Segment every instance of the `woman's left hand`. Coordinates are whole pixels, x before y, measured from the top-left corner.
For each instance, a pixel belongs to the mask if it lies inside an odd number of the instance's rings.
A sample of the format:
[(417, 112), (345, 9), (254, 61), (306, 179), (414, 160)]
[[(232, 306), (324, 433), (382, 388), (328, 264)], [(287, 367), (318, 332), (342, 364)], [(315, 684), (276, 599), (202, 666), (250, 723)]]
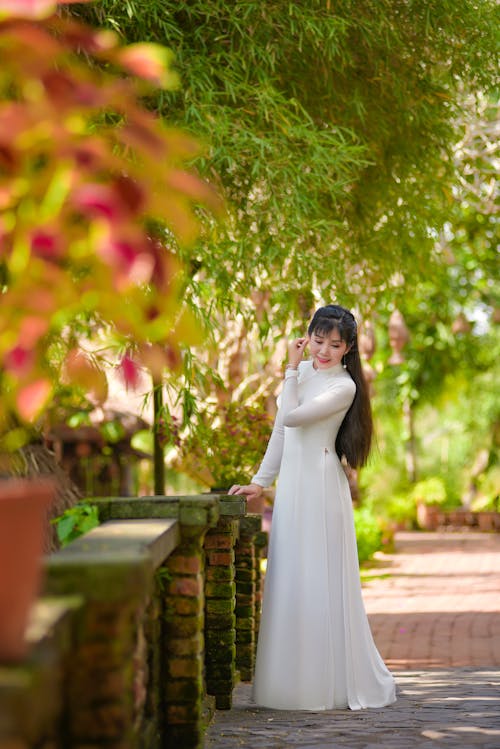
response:
[(232, 486), (229, 490), (228, 494), (233, 495), (242, 495), (246, 496), (248, 500), (253, 499), (257, 499), (262, 496), (264, 490), (263, 487), (258, 484), (252, 483), (248, 485), (240, 485), (236, 484)]
[(288, 350), (288, 362), (290, 366), (297, 367), (302, 360), (304, 352), (306, 346), (309, 341), (309, 336), (299, 338), (295, 339), (289, 343)]

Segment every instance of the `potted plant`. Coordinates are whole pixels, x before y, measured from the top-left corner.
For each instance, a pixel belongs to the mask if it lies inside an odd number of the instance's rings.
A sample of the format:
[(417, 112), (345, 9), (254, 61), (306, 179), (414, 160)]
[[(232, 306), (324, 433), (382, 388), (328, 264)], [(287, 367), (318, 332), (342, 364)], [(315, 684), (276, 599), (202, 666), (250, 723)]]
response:
[[(208, 487), (212, 491), (227, 492), (233, 483), (248, 483), (261, 461), (272, 430), (272, 420), (261, 404), (251, 405), (232, 402), (221, 408), (215, 405), (200, 412), (197, 428), (178, 440), (177, 456), (174, 462), (175, 468)], [(263, 512), (264, 498), (259, 506), (248, 507), (252, 511)]]
[(415, 501), (417, 513), (417, 521), (420, 528), (427, 530), (436, 530), (439, 520), (439, 512), (447, 500), (446, 488), (443, 481), (438, 477), (430, 477), (415, 484), (412, 490), (411, 495)]
[(55, 484), (49, 479), (0, 479), (0, 662), (10, 662), (20, 660), (27, 652), (26, 630), (31, 609), (40, 587), (41, 578), (43, 542), (48, 525), (47, 515), (52, 501), (55, 495)]

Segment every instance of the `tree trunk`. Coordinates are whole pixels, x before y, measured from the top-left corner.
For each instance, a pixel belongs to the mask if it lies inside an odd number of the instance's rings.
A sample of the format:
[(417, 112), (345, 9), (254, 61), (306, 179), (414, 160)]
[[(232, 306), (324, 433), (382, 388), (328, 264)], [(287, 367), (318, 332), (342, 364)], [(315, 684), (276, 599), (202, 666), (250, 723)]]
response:
[(162, 382), (155, 381), (153, 394), (154, 414), (153, 433), (154, 453), (153, 457), (154, 465), (154, 494), (162, 496), (165, 492), (165, 476), (164, 451), (162, 441), (159, 434), (163, 409), (163, 389)]

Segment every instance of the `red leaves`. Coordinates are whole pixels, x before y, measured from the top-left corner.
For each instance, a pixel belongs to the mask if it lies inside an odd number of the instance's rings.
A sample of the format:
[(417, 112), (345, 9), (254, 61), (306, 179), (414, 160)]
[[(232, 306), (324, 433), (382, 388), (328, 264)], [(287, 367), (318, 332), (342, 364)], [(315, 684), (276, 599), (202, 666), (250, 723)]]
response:
[[(156, 45), (137, 44), (123, 49), (116, 34), (90, 28), (62, 14), (53, 13), (57, 3), (47, 0), (0, 0), (0, 38), (4, 99), (0, 103), (0, 252), (5, 285), (0, 322), (0, 376), (5, 378), (5, 402), (23, 419), (34, 420), (52, 393), (47, 373), (59, 373), (64, 341), (91, 341), (101, 325), (109, 332), (111, 350), (130, 344), (138, 358), (127, 353), (118, 365), (127, 387), (137, 387), (144, 365), (155, 375), (181, 366), (180, 341), (199, 342), (201, 329), (192, 318), (181, 313), (182, 268), (164, 244), (193, 241), (200, 228), (195, 208), (200, 205), (218, 214), (221, 202), (214, 190), (187, 166), (199, 152), (199, 145), (189, 134), (167, 127), (141, 103), (148, 84), (174, 86), (178, 75), (171, 70), (172, 53)], [(72, 349), (63, 367), (66, 378), (96, 400), (107, 398), (107, 380), (94, 357)], [(149, 226), (159, 226), (159, 239), (150, 238)]]
[(136, 389), (138, 386), (141, 380), (139, 367), (136, 361), (127, 353), (123, 357), (118, 367), (119, 370), (127, 389), (129, 388)]
[(61, 238), (54, 230), (53, 232), (43, 229), (35, 229), (31, 235), (31, 250), (34, 255), (47, 260), (57, 260), (63, 254), (63, 247)]
[(89, 183), (83, 184), (74, 191), (72, 200), (77, 209), (91, 217), (104, 218), (113, 223), (132, 218), (139, 214), (144, 204), (144, 191), (138, 183), (124, 175), (115, 178), (107, 184), (99, 183)]
[(75, 207), (90, 218), (105, 218), (111, 222), (118, 220), (122, 217), (122, 205), (112, 186), (103, 184), (93, 183), (89, 183), (83, 185), (76, 190), (73, 195), (73, 200)]
[(125, 144), (139, 151), (145, 151), (147, 156), (156, 159), (161, 159), (166, 158), (168, 154), (167, 150), (168, 146), (159, 128), (157, 119), (148, 112), (141, 112), (133, 111), (128, 118), (121, 130), (121, 138)]
[(5, 354), (4, 359), (4, 369), (15, 376), (23, 378), (32, 371), (35, 361), (35, 357), (34, 352), (19, 345), (17, 345)]
[(104, 104), (104, 98), (101, 92), (94, 86), (90, 83), (83, 82), (75, 82), (71, 75), (63, 71), (49, 70), (41, 79), (43, 85), (48, 97), (55, 106), (66, 108), (76, 105), (92, 108), (97, 108)]
[(116, 177), (113, 183), (113, 189), (121, 201), (122, 205), (129, 210), (132, 215), (138, 214), (144, 206), (145, 202), (145, 189), (135, 180), (126, 175), (121, 175)]

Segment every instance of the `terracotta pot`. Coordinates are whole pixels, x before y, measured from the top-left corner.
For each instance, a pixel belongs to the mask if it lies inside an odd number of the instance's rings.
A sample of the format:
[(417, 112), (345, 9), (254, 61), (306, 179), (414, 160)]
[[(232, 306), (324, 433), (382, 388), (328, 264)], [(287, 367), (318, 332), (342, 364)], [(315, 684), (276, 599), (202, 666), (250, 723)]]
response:
[(465, 514), (465, 522), (466, 526), (470, 527), (474, 527), (477, 526), (478, 522), (477, 517), (477, 513), (470, 511), (466, 511)]
[(417, 505), (417, 521), (420, 528), (426, 530), (434, 530), (438, 527), (439, 517), (438, 507), (419, 502)]
[(44, 531), (47, 523), (47, 512), (55, 493), (55, 484), (50, 480), (9, 479), (0, 481), (0, 661), (10, 662), (22, 659), (28, 650), (25, 634), (32, 605), (39, 591), (41, 579)]
[(483, 511), (477, 513), (479, 529), (482, 531), (496, 531), (496, 513), (493, 511)]
[(449, 519), (450, 525), (455, 528), (459, 528), (466, 525), (467, 512), (464, 510), (453, 510), (446, 513)]

